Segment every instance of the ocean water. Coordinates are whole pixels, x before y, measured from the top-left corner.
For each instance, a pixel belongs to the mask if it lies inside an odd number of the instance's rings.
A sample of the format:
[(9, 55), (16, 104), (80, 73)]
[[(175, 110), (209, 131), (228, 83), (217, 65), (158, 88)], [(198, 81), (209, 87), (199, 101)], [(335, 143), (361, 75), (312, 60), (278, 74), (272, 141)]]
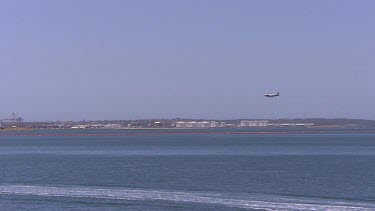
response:
[[(0, 137), (0, 210), (286, 210), (375, 210), (375, 133), (357, 132), (304, 133), (288, 134), (151, 134), (140, 134), (146, 132), (132, 131), (141, 135), (123, 136), (28, 136)], [(37, 134), (108, 133), (124, 133), (124, 131), (44, 131), (32, 132)]]

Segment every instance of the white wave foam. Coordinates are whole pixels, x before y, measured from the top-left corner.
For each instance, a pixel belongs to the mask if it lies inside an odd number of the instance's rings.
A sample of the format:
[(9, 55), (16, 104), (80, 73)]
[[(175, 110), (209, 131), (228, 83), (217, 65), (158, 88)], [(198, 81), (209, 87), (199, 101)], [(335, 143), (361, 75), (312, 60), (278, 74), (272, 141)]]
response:
[(278, 198), (273, 196), (263, 200), (259, 199), (259, 197), (252, 197), (232, 198), (228, 195), (207, 193), (181, 192), (168, 191), (148, 190), (126, 189), (120, 189), (77, 187), (58, 187), (36, 186), (8, 185), (6, 186), (0, 186), (0, 195), (30, 195), (52, 197), (69, 197), (92, 198), (96, 198), (122, 200), (159, 200), (179, 202), (202, 203), (219, 205), (242, 208), (255, 209), (286, 211), (313, 210), (317, 211), (321, 210), (340, 211), (366, 211), (375, 210), (375, 205), (371, 204), (316, 200), (312, 199), (308, 200), (295, 199), (294, 201), (290, 199), (282, 201), (282, 198)]

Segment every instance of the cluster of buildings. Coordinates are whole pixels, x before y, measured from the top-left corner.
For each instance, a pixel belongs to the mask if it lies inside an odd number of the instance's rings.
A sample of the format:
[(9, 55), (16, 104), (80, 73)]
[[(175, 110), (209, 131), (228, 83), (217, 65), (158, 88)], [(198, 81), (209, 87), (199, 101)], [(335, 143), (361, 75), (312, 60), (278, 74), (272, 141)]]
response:
[(74, 125), (69, 128), (74, 129), (102, 129), (100, 128), (105, 129), (115, 129), (123, 127), (122, 125), (118, 124), (77, 124), (79, 125)]
[(270, 121), (264, 120), (242, 120), (239, 125), (239, 127), (264, 127), (268, 126), (269, 122)]
[(224, 122), (208, 121), (178, 121), (175, 123), (175, 127), (178, 128), (211, 128), (222, 127), (226, 127), (229, 125)]
[(312, 123), (272, 123), (272, 124), (267, 120), (243, 120), (236, 124), (229, 124), (225, 122), (209, 121), (177, 121), (174, 126), (177, 128), (208, 128), (227, 127), (305, 127), (314, 126), (314, 124)]
[(248, 120), (244, 120), (239, 123), (241, 124), (229, 124), (225, 122), (209, 121), (180, 121), (176, 122), (175, 127), (178, 128), (208, 128), (227, 127), (264, 127), (268, 126), (268, 121), (266, 120), (251, 120), (253, 121)]
[(302, 122), (294, 123), (281, 121), (263, 120), (228, 120), (227, 122), (223, 121), (203, 120), (192, 120), (172, 119), (168, 119), (154, 120), (148, 119), (150, 120), (139, 120), (107, 121), (87, 121), (75, 122), (71, 121), (65, 122), (55, 122), (35, 123), (31, 123), (27, 126), (30, 128), (40, 128), (73, 129), (117, 129), (140, 128), (208, 128), (236, 128), (259, 127), (309, 127), (315, 125), (312, 123), (300, 123)]

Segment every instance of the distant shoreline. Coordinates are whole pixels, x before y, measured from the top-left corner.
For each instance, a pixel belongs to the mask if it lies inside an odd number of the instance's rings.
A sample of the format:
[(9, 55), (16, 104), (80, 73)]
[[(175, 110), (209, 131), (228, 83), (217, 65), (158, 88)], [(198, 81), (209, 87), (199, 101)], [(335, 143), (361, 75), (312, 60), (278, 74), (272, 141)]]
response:
[(0, 133), (0, 137), (121, 137), (144, 136), (168, 136), (191, 135), (295, 135), (318, 134), (362, 134), (369, 133), (374, 134), (375, 130), (309, 130), (271, 131), (168, 131), (164, 131), (142, 132), (128, 132), (124, 133), (118, 132), (91, 132), (87, 131), (82, 133), (79, 132), (55, 133), (42, 132), (38, 133)]
[(281, 126), (251, 127), (208, 127), (196, 128), (198, 127), (190, 128), (167, 127), (159, 128), (151, 128), (146, 127), (142, 128), (130, 128), (126, 127), (116, 128), (6, 128), (0, 129), (0, 132), (21, 132), (25, 131), (46, 130), (59, 130), (63, 131), (70, 130), (76, 131), (89, 130), (122, 130), (126, 131), (137, 130), (189, 130), (195, 131), (193, 130), (210, 130), (225, 129), (229, 130), (234, 129), (250, 129), (254, 130), (258, 129), (262, 130), (266, 129), (270, 129), (270, 130), (274, 129), (283, 130), (281, 129), (289, 130), (298, 129), (296, 130), (305, 129), (323, 129), (321, 130), (328, 129), (342, 129), (361, 130), (361, 128), (351, 127), (352, 126), (332, 125), (316, 125), (314, 126), (303, 127), (289, 126)]
[(0, 129), (0, 132), (15, 132), (26, 131), (30, 131), (35, 130), (37, 129), (29, 128), (2, 128), (4, 129)]

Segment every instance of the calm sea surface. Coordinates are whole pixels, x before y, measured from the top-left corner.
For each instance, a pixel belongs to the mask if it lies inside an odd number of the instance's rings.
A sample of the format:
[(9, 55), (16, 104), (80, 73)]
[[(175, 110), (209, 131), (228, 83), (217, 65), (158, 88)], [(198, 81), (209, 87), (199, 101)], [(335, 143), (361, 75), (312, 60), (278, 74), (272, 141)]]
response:
[[(211, 134), (108, 136), (12, 137), (0, 137), (0, 210), (232, 210), (375, 210), (375, 133), (333, 133), (295, 134)], [(107, 131), (40, 131), (37, 133), (124, 133), (130, 131)]]

